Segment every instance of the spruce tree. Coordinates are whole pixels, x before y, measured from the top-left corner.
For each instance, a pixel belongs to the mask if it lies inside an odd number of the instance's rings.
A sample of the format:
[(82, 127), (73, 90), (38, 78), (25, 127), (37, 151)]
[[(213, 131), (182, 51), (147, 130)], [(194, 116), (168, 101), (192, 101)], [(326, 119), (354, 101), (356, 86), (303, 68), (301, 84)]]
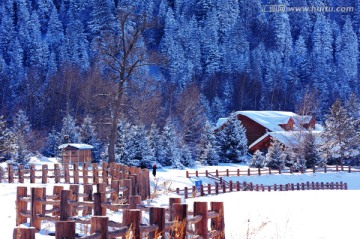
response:
[(75, 125), (75, 121), (73, 117), (69, 114), (68, 114), (63, 118), (62, 123), (62, 127), (61, 131), (59, 135), (59, 142), (60, 144), (71, 143), (80, 143), (81, 141), (79, 130), (79, 128)]
[(168, 120), (162, 132), (162, 155), (160, 163), (165, 166), (172, 166), (174, 167), (181, 168), (181, 162), (180, 164), (181, 155), (179, 147), (179, 142), (182, 142), (179, 138), (179, 136), (176, 132), (174, 126), (171, 122), (172, 121)]
[(307, 168), (312, 168), (315, 166), (324, 166), (325, 162), (322, 158), (318, 149), (319, 147), (319, 145), (317, 144), (315, 135), (311, 132), (307, 132), (305, 135), (304, 142), (304, 150), (303, 148), (304, 153), (303, 158), (304, 156), (305, 163)]
[(59, 143), (60, 141), (58, 132), (56, 131), (54, 127), (53, 127), (51, 131), (48, 135), (46, 141), (46, 142), (42, 150), (42, 152), (45, 156), (50, 157), (55, 157), (57, 156), (59, 151), (58, 150)]
[(6, 123), (3, 116), (0, 116), (0, 161), (10, 159), (11, 146), (13, 145), (13, 139), (11, 131), (7, 128)]
[(230, 162), (235, 163), (244, 161), (246, 155), (248, 151), (246, 133), (246, 131), (239, 120), (237, 119), (236, 114), (230, 116), (223, 129), (218, 133), (218, 137), (220, 149), (220, 162)]
[(92, 118), (90, 116), (86, 116), (79, 130), (80, 132), (81, 142), (87, 144), (94, 146), (93, 147), (92, 152), (92, 159), (95, 160), (100, 160), (101, 150), (101, 144), (97, 137), (97, 134), (94, 127), (92, 122)]
[(285, 165), (285, 155), (283, 151), (282, 146), (280, 142), (276, 140), (273, 140), (270, 146), (266, 155), (266, 163), (267, 167), (269, 167), (273, 169), (283, 169)]
[(209, 122), (207, 121), (204, 127), (201, 137), (200, 142), (200, 146), (199, 144), (200, 150), (199, 159), (201, 164), (204, 165), (217, 165), (219, 161), (219, 156), (218, 152), (219, 150), (213, 128), (211, 126)]
[(15, 148), (13, 152), (12, 151), (14, 159), (17, 163), (23, 164), (26, 163), (27, 159), (26, 157), (30, 152), (30, 147), (29, 143), (31, 134), (31, 126), (29, 121), (24, 111), (23, 110), (19, 110), (17, 114), (14, 116), (13, 121), (13, 125), (12, 129), (15, 144)]
[(127, 147), (126, 143), (129, 136), (130, 132), (131, 125), (124, 120), (120, 120), (118, 123), (117, 128), (117, 135), (118, 133), (117, 140), (115, 146), (115, 158), (117, 163), (129, 164), (127, 156), (128, 154), (126, 151)]
[(152, 124), (149, 131), (148, 132), (149, 145), (151, 153), (154, 157), (154, 161), (160, 162), (161, 152), (161, 136), (159, 130), (155, 124)]
[[(183, 166), (188, 167), (193, 167), (194, 165), (194, 160), (192, 156), (191, 152), (189, 148), (185, 143), (181, 148), (181, 157), (180, 162)], [(181, 166), (180, 167), (181, 169)]]
[(265, 167), (266, 163), (266, 158), (260, 150), (257, 150), (253, 155), (250, 161), (250, 167), (258, 168), (262, 168)]
[(350, 116), (348, 112), (339, 99), (337, 99), (331, 107), (330, 110), (330, 114), (327, 114), (326, 117), (324, 130), (322, 134), (322, 143), (321, 149), (325, 157), (342, 165), (344, 164), (345, 160), (351, 158), (357, 154), (357, 150), (355, 150), (359, 145), (359, 134), (356, 130), (353, 118)]

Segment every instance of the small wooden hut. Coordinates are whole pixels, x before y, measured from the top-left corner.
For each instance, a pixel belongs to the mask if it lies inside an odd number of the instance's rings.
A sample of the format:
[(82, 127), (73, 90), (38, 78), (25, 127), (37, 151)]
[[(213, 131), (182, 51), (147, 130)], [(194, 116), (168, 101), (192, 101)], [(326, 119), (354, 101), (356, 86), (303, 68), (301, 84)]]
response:
[(74, 163), (78, 163), (91, 162), (91, 150), (93, 146), (86, 144), (73, 143), (69, 143), (67, 144), (63, 144), (58, 147), (61, 150), (62, 160), (63, 163), (69, 163), (73, 164)]

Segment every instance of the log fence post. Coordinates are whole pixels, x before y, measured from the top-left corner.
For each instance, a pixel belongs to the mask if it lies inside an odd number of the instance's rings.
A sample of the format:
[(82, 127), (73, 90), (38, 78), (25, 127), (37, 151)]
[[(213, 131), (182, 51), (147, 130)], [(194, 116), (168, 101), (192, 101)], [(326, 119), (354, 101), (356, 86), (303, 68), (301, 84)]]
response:
[(224, 203), (222, 202), (212, 202), (210, 203), (211, 211), (218, 212), (218, 216), (216, 218), (212, 218), (210, 223), (212, 232), (214, 230), (215, 230), (219, 232), (219, 237), (217, 237), (215, 238), (221, 239), (225, 239), (225, 235), (224, 210)]
[(42, 184), (46, 184), (47, 183), (48, 171), (48, 166), (49, 165), (45, 164), (43, 165), (42, 166), (42, 171), (41, 169), (42, 174), (41, 176), (42, 180)]
[(111, 180), (111, 186), (110, 186), (112, 190), (113, 190), (115, 191), (111, 193), (111, 197), (110, 195), (112, 201), (117, 202), (119, 197), (119, 192), (120, 186), (119, 186), (120, 184), (119, 180)]
[(28, 211), (27, 210), (27, 205), (28, 203), (21, 200), (22, 197), (26, 197), (27, 195), (27, 187), (25, 186), (19, 186), (17, 187), (16, 202), (16, 226), (18, 226), (23, 223), (25, 223), (27, 222), (27, 218), (23, 216), (22, 217), (22, 212)]
[(18, 170), (18, 182), (20, 183), (24, 183), (24, 169), (23, 165), (19, 165)]
[[(72, 192), (71, 201), (78, 202), (79, 198), (79, 185), (77, 184), (71, 184), (69, 188)], [(73, 206), (72, 213), (73, 211), (73, 216), (76, 216), (78, 213), (77, 206)]]
[(211, 184), (208, 184), (207, 187), (208, 191), (208, 195), (211, 195)]
[(142, 218), (141, 215), (141, 211), (137, 209), (124, 209), (123, 212), (123, 217), (122, 226), (126, 226), (130, 228), (131, 228), (132, 234), (134, 239), (141, 239), (140, 226)]
[(141, 204), (141, 196), (139, 195), (132, 195), (134, 196), (130, 196), (129, 199), (129, 209), (136, 209), (137, 205), (140, 204)]
[(36, 174), (35, 165), (30, 165), (30, 183), (35, 183), (36, 179), (35, 174)]
[(35, 231), (40, 231), (41, 227), (41, 220), (38, 216), (38, 214), (42, 214), (43, 215), (45, 211), (45, 205), (44, 205), (40, 202), (43, 200), (45, 200), (46, 194), (46, 188), (31, 188), (31, 209), (30, 226), (35, 228), (37, 230)]
[(13, 231), (13, 239), (35, 239), (35, 233), (36, 231), (34, 227), (26, 227), (28, 228), (20, 227), (15, 227)]
[(79, 184), (79, 167), (78, 163), (74, 163), (73, 166), (73, 170), (74, 184)]
[(84, 185), (89, 183), (88, 180), (88, 165), (87, 163), (83, 163), (82, 171), (83, 183)]
[(70, 182), (70, 175), (69, 168), (69, 164), (64, 164), (63, 169), (64, 169), (64, 173), (65, 183), (69, 184)]
[(58, 164), (54, 164), (54, 175), (55, 183), (60, 183), (60, 177), (61, 179), (60, 174), (60, 165)]
[(174, 215), (174, 205), (175, 203), (180, 204), (181, 202), (181, 198), (169, 198), (169, 221), (171, 221), (175, 220)]
[(174, 220), (178, 223), (172, 228), (172, 232), (171, 233), (174, 239), (184, 239), (186, 238), (187, 220), (187, 215), (188, 205), (186, 204), (180, 204), (176, 203), (173, 205), (174, 215)]
[[(53, 199), (55, 200), (60, 200), (61, 196), (61, 191), (63, 190), (63, 186), (54, 185), (53, 190), (53, 195), (56, 195), (57, 197)], [(52, 215), (55, 216), (59, 216), (60, 214), (60, 206), (58, 205), (53, 205), (53, 210)]]
[(93, 184), (95, 185), (99, 184), (99, 178), (98, 174), (99, 172), (98, 167), (96, 163), (94, 163), (93, 166)]
[(219, 193), (219, 186), (218, 182), (215, 182), (215, 194), (218, 195)]
[(108, 231), (108, 217), (104, 216), (92, 216), (90, 220), (91, 226), (90, 232), (93, 234), (94, 233), (100, 233), (100, 237), (97, 238), (105, 239), (109, 238)]
[(10, 183), (14, 183), (14, 174), (13, 167), (14, 166), (10, 165), (8, 167), (8, 182)]
[(193, 205), (194, 211), (194, 216), (200, 215), (201, 217), (202, 215), (202, 220), (199, 222), (195, 224), (195, 230), (199, 236), (203, 238), (204, 239), (208, 239), (208, 231), (207, 227), (208, 223), (208, 213), (207, 202), (194, 202), (194, 207)]
[(72, 208), (71, 204), (69, 204), (70, 199), (71, 201), (72, 195), (72, 191), (70, 190), (63, 190), (61, 191), (60, 200), (60, 221), (67, 221), (72, 215)]
[(64, 239), (62, 238), (70, 239), (74, 239), (76, 238), (75, 221), (57, 221), (55, 224), (55, 239)]
[(154, 237), (157, 236), (161, 235), (161, 238), (165, 238), (165, 230), (166, 226), (165, 221), (165, 208), (155, 207), (150, 207), (149, 214), (149, 221), (150, 225), (157, 225), (158, 227), (158, 229), (154, 232), (150, 232), (149, 235), (149, 239), (158, 239)]
[(184, 196), (187, 200), (188, 196), (188, 189), (186, 186), (184, 189)]
[(106, 198), (106, 197), (105, 193), (95, 193), (93, 194), (94, 202), (94, 208), (93, 206), (94, 211), (94, 215), (97, 216), (105, 216), (106, 214), (106, 208), (101, 206), (102, 202), (105, 202)]
[(200, 186), (200, 195), (202, 196), (206, 195), (204, 193), (204, 187), (202, 183)]

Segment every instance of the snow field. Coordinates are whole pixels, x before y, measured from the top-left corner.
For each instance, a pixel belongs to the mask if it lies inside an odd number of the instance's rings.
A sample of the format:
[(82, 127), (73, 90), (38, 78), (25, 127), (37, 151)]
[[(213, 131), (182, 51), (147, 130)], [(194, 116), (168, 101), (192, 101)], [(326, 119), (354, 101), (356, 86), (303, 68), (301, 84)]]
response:
[[(188, 204), (191, 210), (194, 201), (223, 201), (225, 209), (225, 226), (226, 238), (240, 239), (245, 238), (290, 238), (303, 239), (322, 238), (326, 239), (339, 238), (359, 238), (357, 215), (360, 215), (360, 209), (357, 205), (360, 197), (360, 173), (352, 173), (340, 172), (323, 174), (325, 173), (290, 175), (275, 175), (230, 177), (232, 181), (250, 182), (267, 185), (275, 183), (279, 184), (303, 182), (331, 182), (342, 181), (348, 183), (349, 191), (336, 190), (312, 191), (264, 192), (235, 192), (199, 198), (182, 200)], [(151, 174), (151, 191), (153, 192), (156, 184), (158, 197), (151, 200), (149, 204), (155, 206), (167, 206), (169, 197), (180, 197), (172, 192), (178, 187), (192, 186), (195, 180), (201, 179), (205, 185), (213, 181), (205, 178), (185, 178), (185, 170), (176, 170), (164, 167), (158, 170), (156, 180)], [(0, 187), (0, 230), (4, 239), (12, 238), (12, 232), (15, 225), (15, 201), (17, 184), (2, 183)], [(43, 222), (44, 230), (36, 235), (36, 239), (48, 239), (53, 237), (46, 235), (48, 231), (54, 231), (51, 223)], [(239, 166), (229, 164), (220, 166), (206, 167), (198, 167), (190, 170), (197, 170), (201, 171), (218, 169), (223, 170)], [(121, 222), (121, 213), (109, 213), (110, 219)], [(143, 223), (148, 222), (148, 216), (144, 213)], [(49, 184), (49, 190), (53, 186)], [(26, 185), (30, 187), (35, 185)]]

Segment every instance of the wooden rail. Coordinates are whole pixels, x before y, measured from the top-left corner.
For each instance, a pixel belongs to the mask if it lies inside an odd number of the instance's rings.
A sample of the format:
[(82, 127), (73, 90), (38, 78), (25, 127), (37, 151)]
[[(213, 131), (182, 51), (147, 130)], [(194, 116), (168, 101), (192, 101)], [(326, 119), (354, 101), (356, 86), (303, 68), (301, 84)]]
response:
[[(125, 235), (131, 233), (134, 239), (164, 237), (171, 235), (171, 238), (182, 239), (188, 238), (188, 235), (192, 235), (192, 238), (217, 238), (221, 239), (225, 238), (224, 225), (224, 210), (222, 202), (210, 202), (211, 209), (209, 211), (207, 202), (194, 202), (194, 211), (189, 213), (187, 204), (182, 204), (180, 198), (169, 198), (169, 209), (158, 207), (149, 207), (149, 225), (145, 225), (141, 224), (143, 210), (130, 208), (122, 209), (123, 215), (122, 223), (110, 221), (106, 215), (95, 215), (98, 214), (104, 214), (102, 210), (95, 212), (96, 204), (94, 201), (94, 214), (90, 220), (81, 220), (73, 216), (79, 212), (75, 210), (73, 201), (74, 195), (73, 191), (69, 190), (61, 190), (60, 195), (60, 200), (48, 199), (45, 192), (45, 188), (31, 188), (31, 199), (29, 200), (26, 192), (28, 188), (19, 186), (17, 192), (17, 217), (16, 222), (17, 226), (14, 230), (13, 239), (30, 239), (35, 238), (35, 233), (40, 230), (41, 220), (51, 220), (55, 221), (55, 238), (75, 238), (76, 234), (75, 229), (75, 223), (90, 224), (91, 226), (90, 234), (85, 236), (76, 238), (89, 239), (104, 239), (118, 237), (126, 237)], [(57, 212), (61, 215), (53, 216), (45, 215), (44, 209), (44, 205), (52, 205), (61, 206)], [(30, 228), (21, 227), (19, 225), (27, 222), (27, 218), (30, 218)], [(93, 198), (102, 198), (104, 193), (94, 193)], [(26, 211), (28, 201), (32, 202), (31, 203), (29, 212)], [(208, 228), (208, 220), (210, 220), (210, 228)], [(49, 198), (56, 198), (54, 194)], [(104, 205), (100, 202), (100, 208)], [(138, 196), (136, 202), (141, 198)], [(169, 217), (169, 221), (165, 220)]]
[[(148, 169), (144, 169), (117, 164), (112, 164), (102, 163), (101, 168), (96, 164), (86, 164), (85, 162), (81, 168), (78, 164), (74, 164), (71, 169), (67, 163), (63, 166), (55, 163), (53, 169), (49, 169), (49, 165), (42, 165), (41, 169), (36, 169), (34, 165), (30, 165), (30, 169), (26, 169), (21, 165), (16, 169), (10, 165), (5, 169), (0, 167), (0, 182), (17, 183), (21, 184), (24, 183), (40, 183), (44, 184), (51, 183), (80, 184), (84, 185), (91, 184), (96, 185), (99, 183), (104, 183), (107, 185), (111, 185), (113, 181), (121, 181), (120, 187), (126, 187), (130, 189), (124, 193), (136, 195), (135, 194), (141, 195), (143, 200), (150, 196), (150, 181)], [(128, 187), (131, 183), (132, 187)]]
[(263, 175), (280, 174), (297, 174), (323, 172), (323, 173), (334, 172), (338, 172), (343, 171), (351, 173), (352, 172), (360, 172), (360, 168), (356, 167), (333, 165), (335, 166), (316, 167), (309, 169), (294, 170), (294, 168), (292, 167), (283, 170), (279, 169), (275, 170), (270, 168), (249, 168), (245, 170), (242, 170), (239, 168), (235, 170), (230, 170), (228, 169), (220, 171), (221, 170), (210, 171), (206, 170), (205, 172), (201, 172), (197, 171), (193, 172), (186, 171), (186, 178), (195, 177), (208, 177), (213, 179), (218, 180), (222, 177), (243, 176), (255, 176), (255, 175), (259, 176)]
[(190, 188), (184, 187), (183, 189), (177, 188), (176, 191), (177, 194), (182, 195), (186, 198), (191, 198), (204, 196), (211, 195), (215, 195), (223, 193), (238, 191), (284, 191), (307, 190), (347, 190), (348, 186), (347, 183), (339, 182), (314, 182), (298, 183), (278, 184), (270, 185), (256, 184), (244, 182), (243, 183), (230, 181), (228, 184), (215, 182), (215, 185), (208, 184), (205, 186), (200, 184), (200, 190), (194, 186)]

